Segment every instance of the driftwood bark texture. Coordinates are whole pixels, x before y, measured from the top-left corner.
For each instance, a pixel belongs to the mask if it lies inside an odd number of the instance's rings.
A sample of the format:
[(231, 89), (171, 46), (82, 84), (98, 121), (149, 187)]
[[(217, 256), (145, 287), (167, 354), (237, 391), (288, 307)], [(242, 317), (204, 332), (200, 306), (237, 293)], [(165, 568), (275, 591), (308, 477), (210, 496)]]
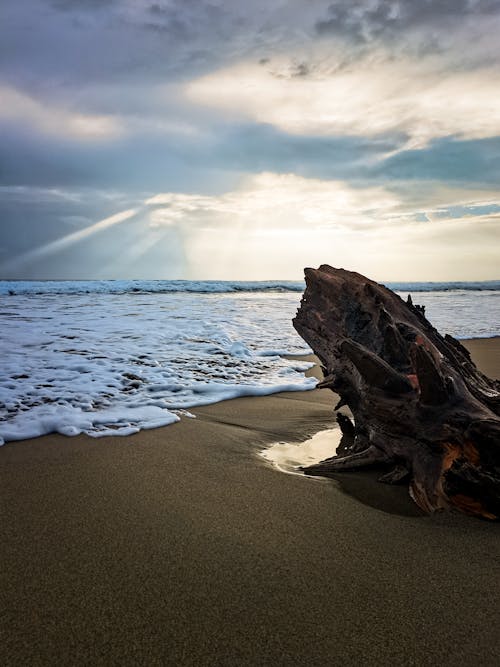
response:
[(299, 309), (293, 323), (297, 331), (310, 346), (321, 361), (324, 379), (318, 386), (331, 389), (342, 398), (336, 408), (348, 406), (355, 422), (346, 414), (338, 412), (338, 421), (344, 435), (336, 456), (305, 469), (306, 474), (327, 476), (333, 473), (374, 465), (386, 465), (387, 471), (379, 480), (391, 483), (409, 482), (411, 498), (426, 512), (453, 507), (466, 513), (492, 519), (500, 518), (500, 382), (488, 378), (477, 369), (465, 348), (449, 335), (441, 336), (425, 317), (423, 309), (403, 300), (389, 289), (356, 273), (324, 265), (317, 269), (305, 269), (306, 289)]

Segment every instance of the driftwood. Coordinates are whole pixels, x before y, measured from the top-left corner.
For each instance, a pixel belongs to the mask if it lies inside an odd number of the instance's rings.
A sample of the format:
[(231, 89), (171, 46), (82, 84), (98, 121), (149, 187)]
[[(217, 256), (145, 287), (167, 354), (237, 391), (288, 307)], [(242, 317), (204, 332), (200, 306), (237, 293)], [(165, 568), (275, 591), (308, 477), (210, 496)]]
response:
[(466, 513), (492, 519), (500, 518), (500, 382), (488, 378), (477, 369), (465, 348), (448, 334), (442, 337), (425, 317), (423, 309), (403, 300), (392, 291), (356, 273), (324, 265), (317, 269), (305, 269), (306, 289), (293, 324), (321, 361), (324, 378), (318, 387), (329, 388), (341, 397), (336, 409), (348, 406), (355, 422), (346, 414), (338, 413), (338, 421), (344, 435), (336, 456), (305, 469), (306, 474), (327, 476), (340, 471), (381, 464), (388, 468), (380, 481), (392, 483), (408, 481), (412, 498), (425, 512), (454, 507)]

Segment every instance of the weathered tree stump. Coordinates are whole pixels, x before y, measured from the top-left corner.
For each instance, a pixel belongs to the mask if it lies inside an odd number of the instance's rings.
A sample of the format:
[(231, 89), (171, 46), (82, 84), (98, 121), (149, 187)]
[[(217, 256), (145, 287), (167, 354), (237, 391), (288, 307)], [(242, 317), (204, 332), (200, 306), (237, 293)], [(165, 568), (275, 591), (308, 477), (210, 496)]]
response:
[(356, 273), (324, 265), (317, 269), (305, 269), (306, 289), (293, 324), (321, 361), (324, 378), (318, 387), (329, 388), (342, 397), (336, 409), (347, 405), (355, 421), (340, 412), (338, 418), (343, 434), (341, 448), (336, 456), (305, 469), (306, 474), (327, 476), (333, 473), (378, 464), (391, 465), (380, 481), (392, 483), (409, 480), (410, 493), (417, 505), (427, 512), (454, 507), (466, 513), (492, 519), (500, 518), (500, 382), (488, 378), (477, 369), (465, 348), (448, 334), (442, 337), (426, 318), (421, 308), (403, 300), (389, 289)]

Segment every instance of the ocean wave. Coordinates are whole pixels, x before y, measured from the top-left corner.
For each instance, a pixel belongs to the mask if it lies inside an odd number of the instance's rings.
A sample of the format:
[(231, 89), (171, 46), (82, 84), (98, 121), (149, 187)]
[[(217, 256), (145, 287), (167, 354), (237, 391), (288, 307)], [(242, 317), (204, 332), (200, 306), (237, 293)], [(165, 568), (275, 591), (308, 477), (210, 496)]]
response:
[(302, 292), (305, 286), (303, 281), (211, 281), (159, 280), (150, 281), (142, 280), (113, 280), (99, 281), (0, 281), (0, 294), (9, 295), (34, 294), (85, 294), (100, 293), (121, 294), (134, 293), (141, 294), (164, 293), (198, 293), (205, 294), (249, 292)]
[[(284, 292), (299, 293), (303, 291), (305, 286), (304, 281), (225, 281), (153, 280), (91, 280), (89, 281), (0, 281), (0, 295), (82, 294), (105, 293), (113, 294), (190, 293), (210, 294), (239, 293), (277, 293)], [(407, 293), (428, 292), (475, 291), (500, 291), (500, 280), (493, 281), (455, 282), (388, 282), (384, 284), (394, 291)]]
[(492, 280), (490, 281), (478, 281), (430, 282), (399, 282), (385, 283), (385, 285), (394, 291), (407, 293), (418, 292), (449, 292), (472, 291), (500, 291), (500, 280)]

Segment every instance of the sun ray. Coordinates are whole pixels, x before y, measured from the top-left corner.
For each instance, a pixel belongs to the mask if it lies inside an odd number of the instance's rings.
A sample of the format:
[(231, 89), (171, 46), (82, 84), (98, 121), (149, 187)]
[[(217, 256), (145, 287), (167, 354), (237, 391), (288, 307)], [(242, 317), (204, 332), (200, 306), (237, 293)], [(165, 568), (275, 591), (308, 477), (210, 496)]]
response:
[(61, 251), (72, 245), (81, 241), (89, 237), (98, 232), (128, 220), (140, 212), (141, 208), (128, 209), (103, 219), (90, 226), (67, 235), (19, 255), (4, 263), (2, 267), (3, 271), (7, 271), (20, 265), (25, 264), (30, 261), (41, 259)]

